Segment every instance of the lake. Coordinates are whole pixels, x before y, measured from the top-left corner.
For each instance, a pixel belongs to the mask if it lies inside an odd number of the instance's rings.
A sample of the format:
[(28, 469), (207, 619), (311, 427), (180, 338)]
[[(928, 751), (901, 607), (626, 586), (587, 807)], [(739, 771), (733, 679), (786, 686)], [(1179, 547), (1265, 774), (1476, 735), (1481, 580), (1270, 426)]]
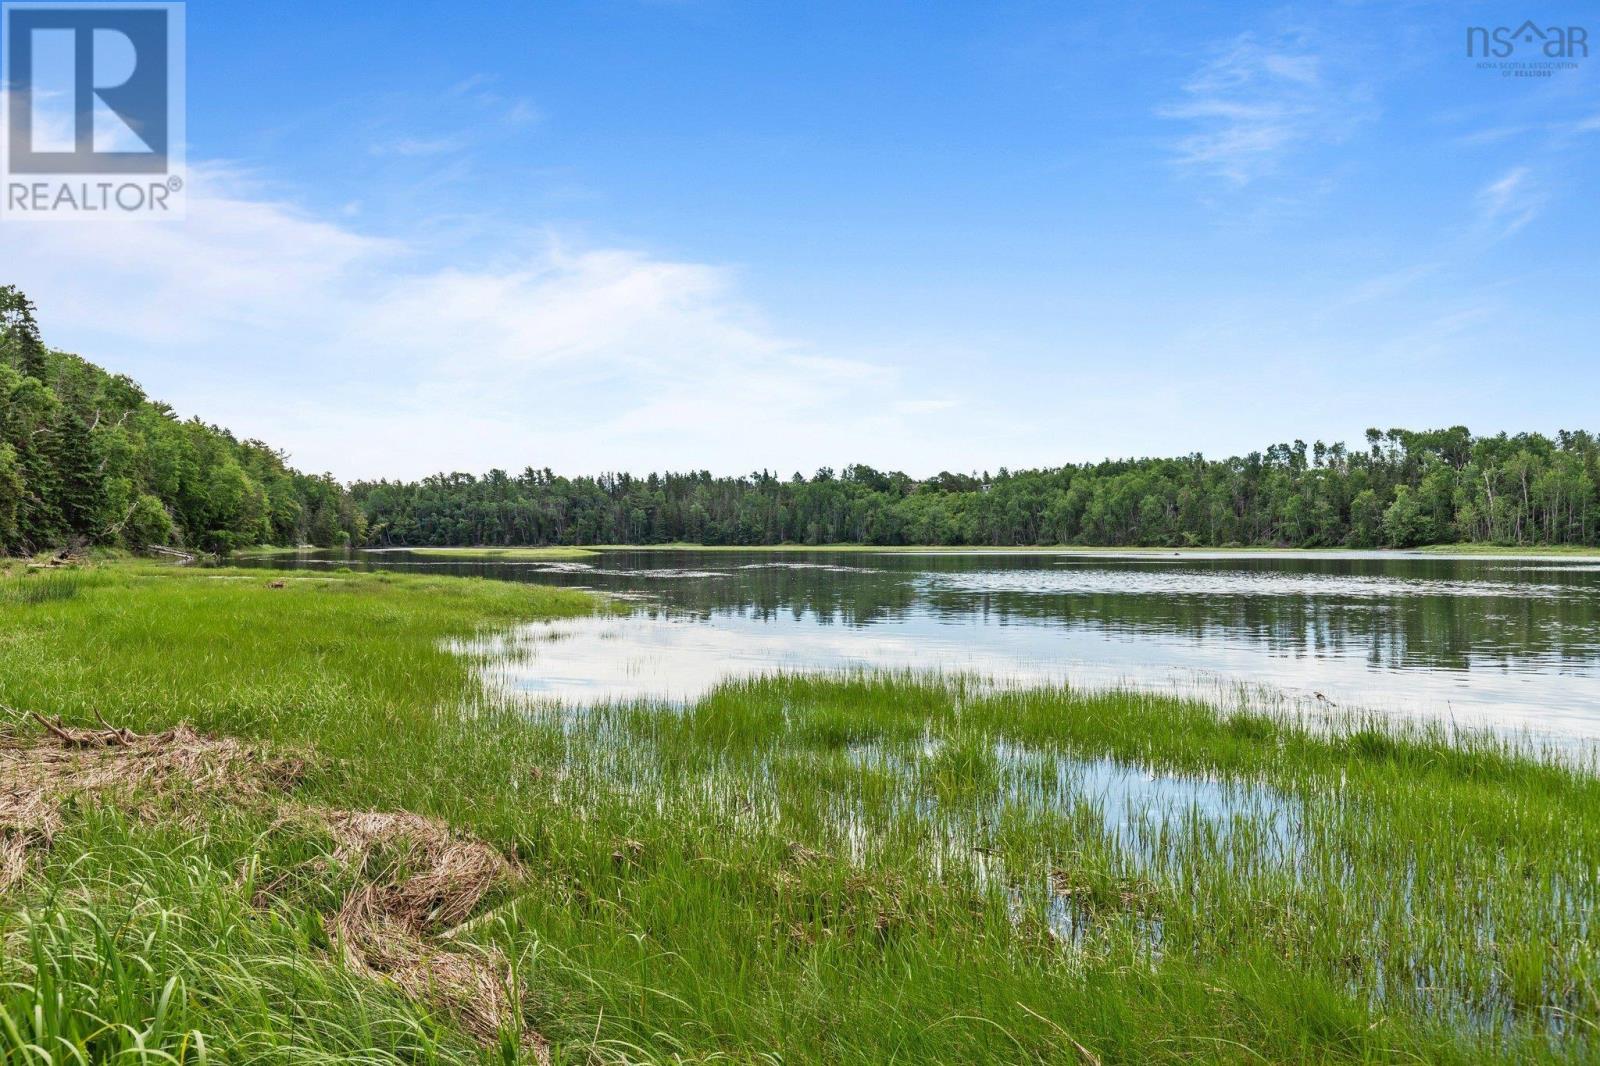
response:
[(490, 681), (533, 697), (570, 701), (644, 698), (691, 699), (724, 678), (781, 670), (895, 669), (971, 674), (1000, 683), (1119, 685), (1305, 707), (1362, 709), (1559, 738), (1600, 738), (1600, 559), (1457, 557), (1395, 553), (925, 553), (606, 550), (580, 561), (443, 560), (389, 549), (252, 560), (251, 565), (429, 571), (591, 589), (629, 598), (638, 606), (632, 616), (532, 624), (474, 648), (490, 655)]

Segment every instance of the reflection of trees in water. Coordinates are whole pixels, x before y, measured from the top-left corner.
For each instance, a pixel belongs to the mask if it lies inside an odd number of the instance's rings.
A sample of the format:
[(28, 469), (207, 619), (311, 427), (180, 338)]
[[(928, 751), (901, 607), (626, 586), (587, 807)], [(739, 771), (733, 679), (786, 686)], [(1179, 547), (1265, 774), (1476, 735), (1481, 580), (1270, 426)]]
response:
[(935, 594), (928, 598), (929, 609), (946, 616), (979, 614), (1000, 622), (1043, 622), (1116, 632), (1184, 637), (1201, 642), (1220, 639), (1252, 644), (1279, 656), (1363, 656), (1373, 667), (1508, 668), (1534, 663), (1593, 664), (1600, 649), (1595, 604), (1568, 598), (1394, 596), (1338, 600), (1304, 596), (1228, 597), (1084, 594), (1045, 598), (1012, 593), (982, 594)]
[[(1600, 573), (1552, 566), (1519, 574), (1515, 568), (1481, 560), (1268, 558), (1168, 562), (984, 556), (815, 555), (776, 557), (694, 553), (604, 553), (591, 568), (532, 566), (494, 562), (427, 565), (427, 572), (477, 575), (635, 595), (699, 617), (728, 611), (763, 620), (811, 618), (824, 625), (863, 625), (926, 616), (941, 620), (1060, 626), (1113, 633), (1183, 637), (1198, 642), (1219, 640), (1254, 645), (1276, 656), (1364, 658), (1372, 667), (1453, 669), (1591, 665), (1600, 652)], [(1147, 587), (1150, 574), (1172, 573), (1174, 567), (1219, 577), (1272, 573), (1378, 578), (1390, 581), (1491, 582), (1507, 594), (1450, 595), (1414, 592), (1310, 595), (1247, 591), (1223, 595), (1115, 589), (1118, 569), (1127, 571)], [(932, 575), (1049, 569), (1062, 565), (1091, 565), (1112, 586), (1103, 591), (1044, 592), (943, 588)], [(357, 565), (411, 569), (402, 558), (367, 556)], [(669, 576), (675, 567), (715, 576)]]
[[(1485, 583), (1506, 589), (1505, 594), (1444, 595), (1395, 590), (1394, 595), (1298, 594), (1227, 595), (1132, 593), (1113, 590), (1049, 595), (1007, 591), (980, 593), (931, 589), (925, 599), (930, 609), (943, 616), (976, 614), (1002, 622), (1045, 622), (1111, 631), (1179, 636), (1198, 641), (1225, 639), (1256, 645), (1282, 656), (1361, 656), (1376, 667), (1510, 668), (1534, 662), (1591, 665), (1600, 650), (1600, 573), (1573, 568), (1547, 567), (1521, 573), (1505, 564), (1468, 560), (1402, 559), (1274, 559), (1184, 560), (1181, 569), (1219, 574), (1296, 573), (1326, 577), (1382, 578), (1389, 581)], [(1096, 567), (1146, 573), (1181, 564), (1096, 561)]]
[(705, 580), (657, 582), (645, 586), (650, 594), (678, 610), (701, 616), (730, 611), (761, 620), (810, 618), (827, 625), (866, 625), (916, 616), (924, 599), (913, 574), (867, 569), (849, 573), (821, 569), (771, 568), (733, 570), (722, 576)]

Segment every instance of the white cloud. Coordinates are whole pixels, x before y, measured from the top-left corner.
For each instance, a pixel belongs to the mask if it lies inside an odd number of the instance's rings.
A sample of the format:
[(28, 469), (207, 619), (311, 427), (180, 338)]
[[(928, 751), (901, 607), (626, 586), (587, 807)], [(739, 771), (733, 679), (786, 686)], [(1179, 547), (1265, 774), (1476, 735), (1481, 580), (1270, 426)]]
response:
[(915, 415), (936, 413), (949, 410), (959, 405), (958, 401), (950, 399), (931, 399), (900, 400), (894, 403), (892, 408), (898, 413)]
[(1532, 127), (1524, 125), (1505, 125), (1485, 128), (1464, 134), (1454, 138), (1454, 143), (1461, 146), (1470, 147), (1498, 144), (1504, 141), (1526, 134)]
[(445, 95), (467, 101), (513, 126), (526, 125), (540, 121), (544, 116), (539, 108), (527, 97), (503, 93), (492, 87), (500, 80), (494, 75), (478, 74), (467, 78), (451, 87)]
[(1291, 153), (1317, 142), (1341, 139), (1362, 116), (1362, 91), (1330, 83), (1323, 58), (1292, 36), (1265, 41), (1248, 32), (1231, 40), (1183, 85), (1181, 99), (1158, 110), (1162, 117), (1186, 122), (1192, 129), (1175, 143), (1178, 164), (1241, 187), (1278, 173)]
[(282, 202), (262, 198), (244, 177), (223, 169), (190, 168), (190, 217), (181, 223), (117, 221), (10, 223), (0, 226), (0, 247), (16, 281), (48, 304), (62, 322), (141, 344), (232, 344), (258, 330), (274, 331), (287, 320), (324, 304), (339, 285), (366, 266), (403, 255), (404, 248), (395, 242), (363, 236), (311, 217)]
[(511, 125), (526, 125), (539, 121), (542, 117), (540, 110), (529, 100), (525, 98), (518, 98), (509, 102), (504, 113), (504, 120)]
[(1494, 230), (1498, 236), (1508, 236), (1516, 232), (1535, 218), (1544, 204), (1544, 195), (1531, 178), (1531, 170), (1525, 166), (1517, 166), (1483, 187), (1478, 194), (1477, 203), (1480, 225)]
[(572, 473), (612, 468), (708, 467), (722, 471), (859, 458), (879, 458), (886, 440), (902, 461), (922, 451), (916, 430), (938, 435), (937, 407), (886, 407), (882, 397), (904, 392), (897, 368), (823, 351), (782, 335), (740, 297), (734, 274), (726, 268), (615, 248), (574, 248), (545, 234), (511, 238), (492, 263), (437, 265), (424, 245), (364, 234), (271, 197), (245, 175), (213, 167), (192, 169), (185, 223), (17, 223), (0, 226), (0, 250), (7, 276), (37, 300), (48, 338), (145, 383), (155, 398), (290, 451), (299, 465), (348, 477), (417, 476), (436, 470), (549, 465)]
[(1358, 283), (1343, 303), (1347, 305), (1387, 299), (1403, 295), (1425, 280), (1436, 276), (1442, 265), (1439, 261), (1425, 261), (1387, 272)]
[(400, 137), (395, 139), (374, 144), (370, 149), (372, 154), (382, 156), (391, 155), (405, 157), (413, 157), (445, 154), (462, 150), (467, 145), (462, 139), (455, 137), (422, 138), (418, 137)]

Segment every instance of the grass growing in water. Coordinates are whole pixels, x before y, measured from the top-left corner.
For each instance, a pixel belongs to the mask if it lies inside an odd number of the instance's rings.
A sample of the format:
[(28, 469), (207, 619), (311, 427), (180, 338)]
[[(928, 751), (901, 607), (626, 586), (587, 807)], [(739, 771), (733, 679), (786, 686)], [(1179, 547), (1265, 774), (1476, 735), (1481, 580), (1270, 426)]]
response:
[[(91, 725), (96, 712), (148, 732), (178, 723), (320, 755), (282, 800), (302, 808), (408, 810), (444, 819), (490, 843), (524, 872), (520, 888), (488, 899), (458, 938), (506, 959), (522, 1023), (549, 1039), (554, 1061), (753, 1060), (880, 1062), (1586, 1061), (1594, 1057), (1600, 786), (1588, 772), (1537, 763), (1487, 738), (1358, 722), (1328, 737), (1263, 716), (1131, 693), (991, 692), (899, 676), (767, 679), (725, 686), (689, 707), (526, 708), (488, 695), (445, 643), (514, 620), (594, 610), (582, 594), (508, 583), (375, 574), (306, 576), (125, 567), (91, 572), (72, 595), (14, 604), (0, 613), (0, 701)], [(340, 962), (327, 919), (354, 883), (325, 830), (210, 792), (171, 802), (170, 818), (84, 799), (3, 899), (0, 1043), (11, 1061), (144, 1060), (443, 1062), (539, 1057), (540, 1045), (481, 1044), (446, 1007)]]

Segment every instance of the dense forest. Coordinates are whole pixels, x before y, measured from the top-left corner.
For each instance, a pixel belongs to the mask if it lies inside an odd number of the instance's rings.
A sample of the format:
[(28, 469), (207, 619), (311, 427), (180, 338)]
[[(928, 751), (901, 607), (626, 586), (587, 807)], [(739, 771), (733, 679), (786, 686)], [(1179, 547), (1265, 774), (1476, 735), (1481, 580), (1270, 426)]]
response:
[(365, 519), (341, 486), (329, 476), (306, 476), (287, 467), (283, 454), (255, 441), (240, 441), (224, 430), (194, 420), (180, 421), (166, 405), (149, 400), (134, 382), (43, 344), (31, 303), (13, 287), (0, 287), (0, 556), (85, 543), (140, 548), (155, 544), (224, 552), (243, 545), (360, 542), (365, 535)]
[(1600, 544), (1600, 441), (1588, 432), (1481, 437), (1458, 427), (1426, 432), (1369, 430), (1362, 449), (1297, 441), (1236, 458), (1209, 460), (1196, 453), (1182, 458), (1123, 460), (982, 475), (944, 473), (924, 481), (859, 465), (784, 479), (765, 472), (731, 479), (696, 473), (568, 479), (544, 470), (438, 475), (416, 482), (357, 483), (350, 490), (366, 516), (373, 543), (405, 545), (660, 543), (680, 540), (710, 544), (836, 543), (965, 545), (1276, 546), (1407, 547), (1440, 542), (1490, 542), (1509, 545)]
[(860, 465), (785, 478), (766, 472), (731, 478), (703, 472), (565, 478), (546, 470), (435, 475), (417, 482), (361, 482), (346, 488), (327, 475), (311, 476), (290, 469), (283, 453), (196, 420), (183, 421), (128, 379), (44, 346), (30, 302), (13, 287), (0, 287), (0, 555), (84, 542), (134, 548), (160, 543), (218, 552), (256, 544), (509, 545), (694, 542), (709, 544), (833, 543), (966, 545), (1293, 546), (1405, 547), (1455, 541), (1519, 545), (1600, 544), (1600, 440), (1587, 431), (1475, 437), (1464, 427), (1422, 432), (1368, 429), (1363, 448), (1296, 441), (1235, 458), (1130, 459), (983, 475), (943, 473), (924, 480)]

